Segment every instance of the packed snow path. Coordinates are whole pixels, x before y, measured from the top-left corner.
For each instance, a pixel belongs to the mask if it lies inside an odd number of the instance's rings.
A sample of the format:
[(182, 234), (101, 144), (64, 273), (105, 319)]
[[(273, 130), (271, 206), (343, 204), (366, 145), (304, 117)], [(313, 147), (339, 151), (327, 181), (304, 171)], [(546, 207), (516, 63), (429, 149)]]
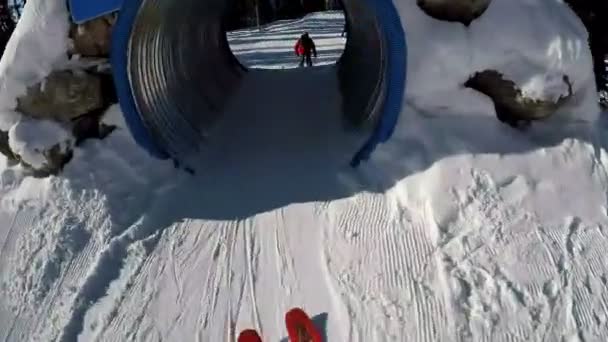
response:
[[(284, 339), (283, 315), (289, 307), (301, 306), (314, 316), (325, 315), (329, 341), (608, 341), (608, 158), (602, 124), (552, 122), (539, 124), (524, 132), (510, 129), (491, 116), (469, 115), (482, 107), (471, 105), (471, 111), (458, 116), (437, 112), (431, 117), (407, 104), (393, 140), (378, 150), (372, 161), (356, 171), (347, 166), (353, 146), (359, 146), (361, 137), (344, 130), (330, 94), (322, 90), (336, 80), (323, 69), (254, 73), (263, 79), (244, 84), (237, 96), (274, 97), (275, 101), (261, 101), (246, 109), (250, 116), (235, 118), (246, 108), (229, 108), (226, 125), (201, 158), (214, 162), (194, 177), (174, 170), (170, 164), (151, 159), (136, 146), (114, 106), (105, 119), (123, 127), (103, 141), (87, 142), (60, 176), (41, 180), (25, 177), (19, 167), (9, 167), (0, 156), (0, 341), (230, 341), (243, 328), (257, 327), (268, 342)], [(291, 113), (280, 110), (300, 97), (287, 89), (255, 88), (256, 81), (283, 85), (285, 76), (306, 83), (304, 72), (315, 72), (324, 86), (309, 84), (311, 97), (328, 103), (327, 112), (311, 112), (312, 101), (300, 102)], [(31, 0), (28, 4), (48, 4), (52, 2)]]

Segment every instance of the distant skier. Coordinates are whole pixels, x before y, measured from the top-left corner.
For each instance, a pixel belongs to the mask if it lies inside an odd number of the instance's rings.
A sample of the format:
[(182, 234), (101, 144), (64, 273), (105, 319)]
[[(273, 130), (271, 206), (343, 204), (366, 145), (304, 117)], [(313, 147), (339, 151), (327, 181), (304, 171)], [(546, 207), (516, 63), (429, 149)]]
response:
[(316, 59), (317, 55), (316, 47), (314, 42), (306, 31), (298, 40), (294, 48), (295, 52), (297, 56), (301, 56), (301, 60), (299, 66), (299, 67), (303, 67), (306, 61), (307, 66), (312, 67), (313, 65), (311, 56), (313, 53)]

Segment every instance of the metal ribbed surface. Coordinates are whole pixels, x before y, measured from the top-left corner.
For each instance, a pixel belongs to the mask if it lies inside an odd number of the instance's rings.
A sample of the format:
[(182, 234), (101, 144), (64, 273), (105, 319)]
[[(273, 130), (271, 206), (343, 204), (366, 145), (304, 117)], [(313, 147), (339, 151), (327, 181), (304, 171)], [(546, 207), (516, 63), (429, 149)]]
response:
[(384, 82), (386, 89), (386, 94), (382, 98), (383, 102), (378, 117), (378, 121), (372, 135), (364, 145), (356, 154), (351, 161), (351, 165), (355, 166), (359, 165), (361, 161), (368, 159), (378, 144), (385, 142), (392, 136), (402, 109), (405, 92), (407, 71), (407, 45), (401, 19), (392, 0), (367, 0), (373, 5), (378, 21), (381, 25), (381, 30), (384, 41), (386, 45)]
[(231, 53), (225, 41), (225, 35), (221, 27), (221, 18), (224, 11), (225, 2), (215, 1), (189, 1), (143, 0), (133, 26), (129, 47), (129, 79), (137, 108), (154, 140), (165, 149), (175, 159), (185, 161), (198, 154), (204, 143), (206, 134), (218, 120), (227, 102), (238, 86), (243, 70), (230, 57)]
[[(206, 136), (219, 121), (226, 106), (236, 92), (246, 72), (230, 50), (221, 21), (228, 6), (234, 5), (232, 0), (126, 0), (117, 27), (113, 52), (113, 62), (123, 110), (128, 123), (137, 141), (154, 155), (162, 157), (164, 153), (188, 166), (204, 146)], [(366, 145), (355, 157), (353, 164), (367, 157), (375, 145), (389, 138), (400, 111), (400, 100), (404, 91), (404, 62), (398, 61), (405, 52), (403, 32), (391, 0), (343, 0), (349, 26), (348, 39), (344, 53), (336, 66), (342, 100), (342, 115), (357, 127), (373, 126), (374, 132)], [(128, 32), (129, 37), (123, 37), (121, 32)], [(128, 78), (129, 87), (123, 87)], [(118, 44), (128, 40), (128, 44)], [(122, 49), (128, 45), (126, 53)]]
[(367, 0), (343, 0), (344, 7), (347, 13), (349, 31), (344, 53), (339, 63), (340, 89), (343, 97), (342, 106), (345, 116), (353, 125), (360, 126), (368, 122), (374, 122), (378, 119), (385, 93), (384, 76), (386, 72), (385, 47), (381, 27), (373, 7), (367, 4)]

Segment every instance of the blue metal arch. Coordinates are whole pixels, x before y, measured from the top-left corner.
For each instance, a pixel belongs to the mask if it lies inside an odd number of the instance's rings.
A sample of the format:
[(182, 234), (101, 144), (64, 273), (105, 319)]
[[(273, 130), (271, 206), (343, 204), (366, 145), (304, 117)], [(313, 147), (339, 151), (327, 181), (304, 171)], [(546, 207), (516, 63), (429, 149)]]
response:
[[(380, 117), (370, 137), (351, 160), (351, 165), (356, 168), (362, 161), (367, 160), (379, 144), (388, 141), (392, 135), (397, 124), (402, 108), (402, 103), (405, 92), (407, 67), (407, 48), (405, 34), (400, 17), (394, 5), (393, 0), (363, 0), (368, 2), (375, 10), (382, 29), (387, 48), (387, 64), (386, 79), (387, 89)], [(141, 4), (142, 0), (124, 0), (113, 32), (111, 62), (120, 105), (124, 114), (125, 120), (136, 142), (155, 157), (162, 159), (169, 159), (169, 154), (155, 142), (145, 124), (136, 106), (129, 80), (128, 65), (128, 50), (132, 27)]]
[(117, 21), (112, 33), (112, 43), (110, 60), (112, 67), (114, 81), (117, 92), (120, 105), (127, 125), (137, 143), (155, 157), (162, 159), (167, 159), (171, 156), (154, 141), (139, 112), (135, 103), (129, 79), (128, 66), (129, 41), (131, 36), (133, 22), (134, 22), (141, 4), (141, 0), (125, 0), (119, 13)]
[(359, 166), (362, 161), (368, 160), (372, 153), (376, 148), (378, 144), (383, 143), (389, 140), (393, 133), (397, 124), (402, 108), (402, 103), (405, 92), (407, 71), (407, 47), (404, 29), (397, 11), (392, 0), (367, 0), (374, 8), (383, 32), (387, 47), (387, 64), (386, 79), (387, 89), (386, 96), (379, 120), (371, 136), (365, 143), (361, 149), (356, 153), (351, 162), (351, 166), (355, 167)]

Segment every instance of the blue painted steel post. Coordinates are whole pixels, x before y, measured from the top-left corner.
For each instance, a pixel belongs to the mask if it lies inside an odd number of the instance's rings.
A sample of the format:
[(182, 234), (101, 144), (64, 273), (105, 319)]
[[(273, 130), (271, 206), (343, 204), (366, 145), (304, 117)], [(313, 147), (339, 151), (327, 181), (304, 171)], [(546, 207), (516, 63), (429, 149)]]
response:
[(121, 8), (116, 25), (113, 29), (111, 53), (110, 59), (114, 81), (117, 92), (120, 105), (124, 115), (125, 120), (136, 142), (155, 157), (162, 159), (168, 159), (169, 155), (161, 148), (157, 144), (153, 139), (149, 131), (145, 126), (135, 103), (129, 79), (128, 66), (129, 42), (131, 35), (133, 23), (137, 14), (141, 4), (141, 0), (125, 0)]
[(384, 143), (391, 137), (397, 124), (402, 108), (402, 103), (405, 92), (407, 68), (407, 48), (404, 28), (401, 23), (401, 19), (394, 5), (393, 0), (367, 0), (374, 8), (383, 32), (382, 33), (387, 43), (387, 74), (385, 75), (387, 83), (387, 91), (381, 115), (372, 135), (355, 155), (351, 161), (351, 166), (355, 167), (359, 166), (361, 162), (368, 159), (379, 143)]

